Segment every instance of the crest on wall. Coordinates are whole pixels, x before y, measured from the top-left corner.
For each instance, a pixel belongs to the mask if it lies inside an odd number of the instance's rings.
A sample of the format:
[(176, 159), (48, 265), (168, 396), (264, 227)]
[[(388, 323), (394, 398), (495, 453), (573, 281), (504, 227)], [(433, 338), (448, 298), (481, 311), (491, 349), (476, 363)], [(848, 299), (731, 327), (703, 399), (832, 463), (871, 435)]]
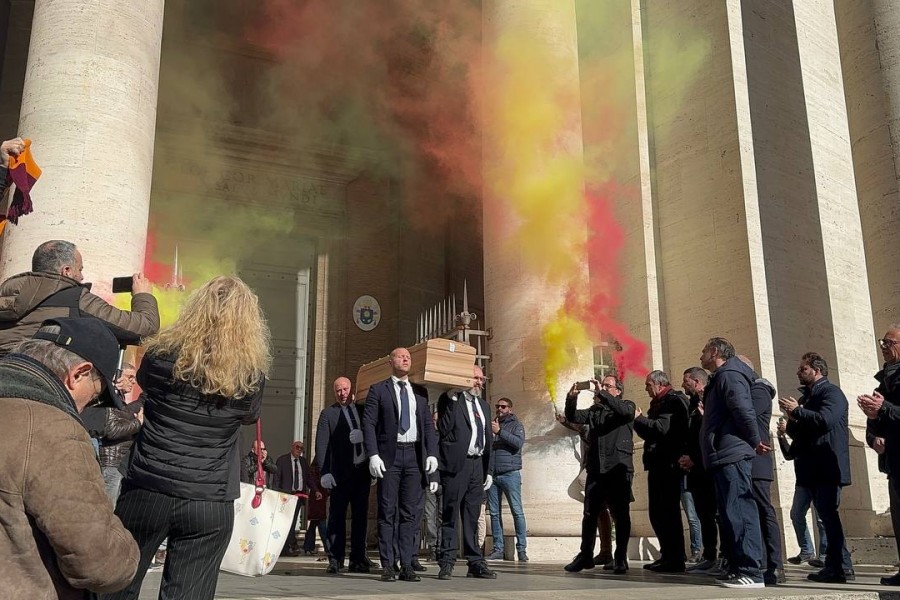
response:
[(356, 300), (353, 307), (353, 319), (356, 325), (363, 331), (371, 331), (377, 326), (381, 319), (381, 310), (378, 301), (373, 297), (369, 295), (363, 295)]

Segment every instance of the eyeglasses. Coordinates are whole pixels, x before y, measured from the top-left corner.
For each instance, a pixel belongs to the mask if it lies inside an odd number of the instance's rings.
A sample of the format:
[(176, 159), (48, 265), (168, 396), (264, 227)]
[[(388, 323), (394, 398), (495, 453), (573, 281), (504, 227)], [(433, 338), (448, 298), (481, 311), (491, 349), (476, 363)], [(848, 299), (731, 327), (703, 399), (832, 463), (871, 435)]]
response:
[(612, 385), (603, 383), (599, 386), (603, 389), (611, 389), (615, 388), (615, 385)]
[(510, 407), (507, 405), (496, 404), (495, 407), (497, 409), (507, 409)]
[(899, 343), (900, 341), (884, 338), (884, 339), (877, 340), (881, 348), (886, 349), (890, 348)]

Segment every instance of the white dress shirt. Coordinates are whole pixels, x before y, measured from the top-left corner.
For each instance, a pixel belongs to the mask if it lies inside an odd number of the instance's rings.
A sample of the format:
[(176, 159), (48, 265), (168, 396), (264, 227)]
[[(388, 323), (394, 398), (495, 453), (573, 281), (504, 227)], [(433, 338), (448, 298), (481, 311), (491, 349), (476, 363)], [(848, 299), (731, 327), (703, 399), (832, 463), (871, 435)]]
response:
[[(469, 419), (472, 426), (472, 432), (467, 452), (468, 456), (478, 456), (482, 455), (484, 446), (486, 443), (486, 435), (487, 425), (485, 421), (485, 417), (482, 413), (478, 397), (473, 396), (470, 392), (464, 392), (462, 395), (465, 400), (466, 407)], [(478, 432), (475, 418), (476, 414), (480, 415), (482, 426), (482, 449), (478, 449), (476, 445)]]

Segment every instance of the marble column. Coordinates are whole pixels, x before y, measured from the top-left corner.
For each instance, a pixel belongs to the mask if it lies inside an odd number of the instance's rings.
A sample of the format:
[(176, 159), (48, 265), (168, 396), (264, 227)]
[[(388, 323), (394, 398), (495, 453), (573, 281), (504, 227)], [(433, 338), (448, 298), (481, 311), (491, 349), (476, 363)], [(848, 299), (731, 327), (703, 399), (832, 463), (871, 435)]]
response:
[(22, 218), (18, 226), (7, 229), (0, 258), (0, 279), (30, 269), (31, 254), (37, 245), (52, 238), (73, 241), (84, 255), (86, 280), (95, 282), (102, 291), (114, 276), (130, 274), (143, 266), (151, 183), (164, 0), (105, 0), (97, 3), (80, 0), (36, 0), (18, 134), (32, 140), (34, 155), (44, 174), (33, 190), (34, 213)]
[[(565, 282), (553, 282), (527, 265), (526, 240), (516, 237), (519, 216), (501, 190), (489, 184), (492, 179), (512, 177), (516, 169), (498, 149), (504, 132), (492, 128), (484, 144), (485, 185), (484, 194), (484, 290), (486, 321), (493, 334), (488, 347), (492, 357), (489, 367), (491, 400), (507, 395), (514, 401), (514, 411), (523, 422), (527, 437), (523, 453), (523, 498), (529, 533), (529, 555), (537, 559), (577, 553), (577, 541), (570, 540), (557, 547), (559, 536), (575, 536), (580, 532), (581, 492), (579, 485), (578, 438), (556, 423), (543, 371), (542, 326), (553, 318), (564, 297)], [(495, 66), (497, 42), (514, 39), (553, 61), (553, 73), (543, 83), (551, 95), (572, 98), (579, 98), (578, 51), (574, 0), (491, 0), (483, 2), (483, 32), (488, 74)], [(583, 153), (580, 114), (576, 111), (567, 115), (564, 129), (552, 132), (556, 141), (550, 146), (527, 148), (528, 152), (545, 153), (545, 158), (566, 157), (581, 162)], [(593, 375), (593, 349), (587, 344), (570, 348), (571, 367), (556, 383), (560, 411), (570, 381)], [(559, 233), (560, 237), (586, 235), (583, 222)], [(587, 282), (587, 256), (580, 260), (582, 281)], [(489, 96), (485, 101), (486, 108), (492, 106), (491, 86), (486, 86)], [(507, 551), (514, 550), (514, 544), (507, 544)]]

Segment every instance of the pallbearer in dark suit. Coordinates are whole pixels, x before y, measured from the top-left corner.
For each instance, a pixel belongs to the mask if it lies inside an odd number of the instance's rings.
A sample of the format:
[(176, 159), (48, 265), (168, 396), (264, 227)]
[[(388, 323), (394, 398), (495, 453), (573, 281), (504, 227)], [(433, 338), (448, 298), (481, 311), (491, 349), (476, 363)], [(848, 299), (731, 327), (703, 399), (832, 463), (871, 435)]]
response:
[[(419, 581), (420, 577), (413, 570), (411, 564), (416, 552), (416, 533), (424, 503), (424, 488), (429, 485), (435, 490), (438, 482), (429, 483), (428, 479), (437, 469), (437, 437), (428, 407), (427, 392), (424, 387), (409, 382), (408, 375), (411, 365), (411, 358), (407, 348), (397, 348), (390, 354), (391, 377), (370, 387), (364, 408), (363, 423), (365, 449), (369, 462), (370, 474), (378, 479), (378, 529), (380, 558), (383, 569), (382, 581), (394, 581), (397, 577), (392, 564), (399, 558), (400, 566), (399, 579), (406, 581)], [(394, 546), (396, 532), (400, 557), (395, 557)]]
[(316, 461), (321, 473), (321, 486), (331, 491), (331, 496), (327, 527), (330, 549), (327, 573), (338, 573), (343, 567), (346, 545), (346, 513), (349, 505), (352, 512), (349, 572), (370, 572), (365, 553), (368, 501), (371, 480), (363, 440), (361, 411), (353, 401), (352, 384), (347, 377), (339, 377), (333, 384), (335, 403), (322, 411), (318, 420), (316, 442)]
[[(304, 454), (305, 447), (302, 441), (297, 440), (292, 443), (290, 452), (279, 457), (276, 461), (277, 470), (273, 478), (272, 487), (276, 490), (295, 495), (302, 494), (321, 494), (315, 481), (311, 476), (308, 461)], [(283, 553), (287, 555), (298, 555), (301, 550), (295, 535), (297, 520), (305, 500), (298, 498), (290, 532)]]
[(474, 386), (468, 391), (441, 394), (438, 403), (439, 465), (443, 488), (441, 547), (439, 558), (440, 567), (438, 579), (450, 579), (458, 549), (457, 522), (461, 520), (464, 554), (468, 564), (468, 577), (495, 579), (496, 575), (485, 563), (482, 550), (476, 541), (477, 527), (485, 492), (492, 484), (490, 455), (492, 443), (489, 427), (490, 412), (487, 404), (481, 396), (484, 383), (484, 376), (481, 368), (474, 366)]

